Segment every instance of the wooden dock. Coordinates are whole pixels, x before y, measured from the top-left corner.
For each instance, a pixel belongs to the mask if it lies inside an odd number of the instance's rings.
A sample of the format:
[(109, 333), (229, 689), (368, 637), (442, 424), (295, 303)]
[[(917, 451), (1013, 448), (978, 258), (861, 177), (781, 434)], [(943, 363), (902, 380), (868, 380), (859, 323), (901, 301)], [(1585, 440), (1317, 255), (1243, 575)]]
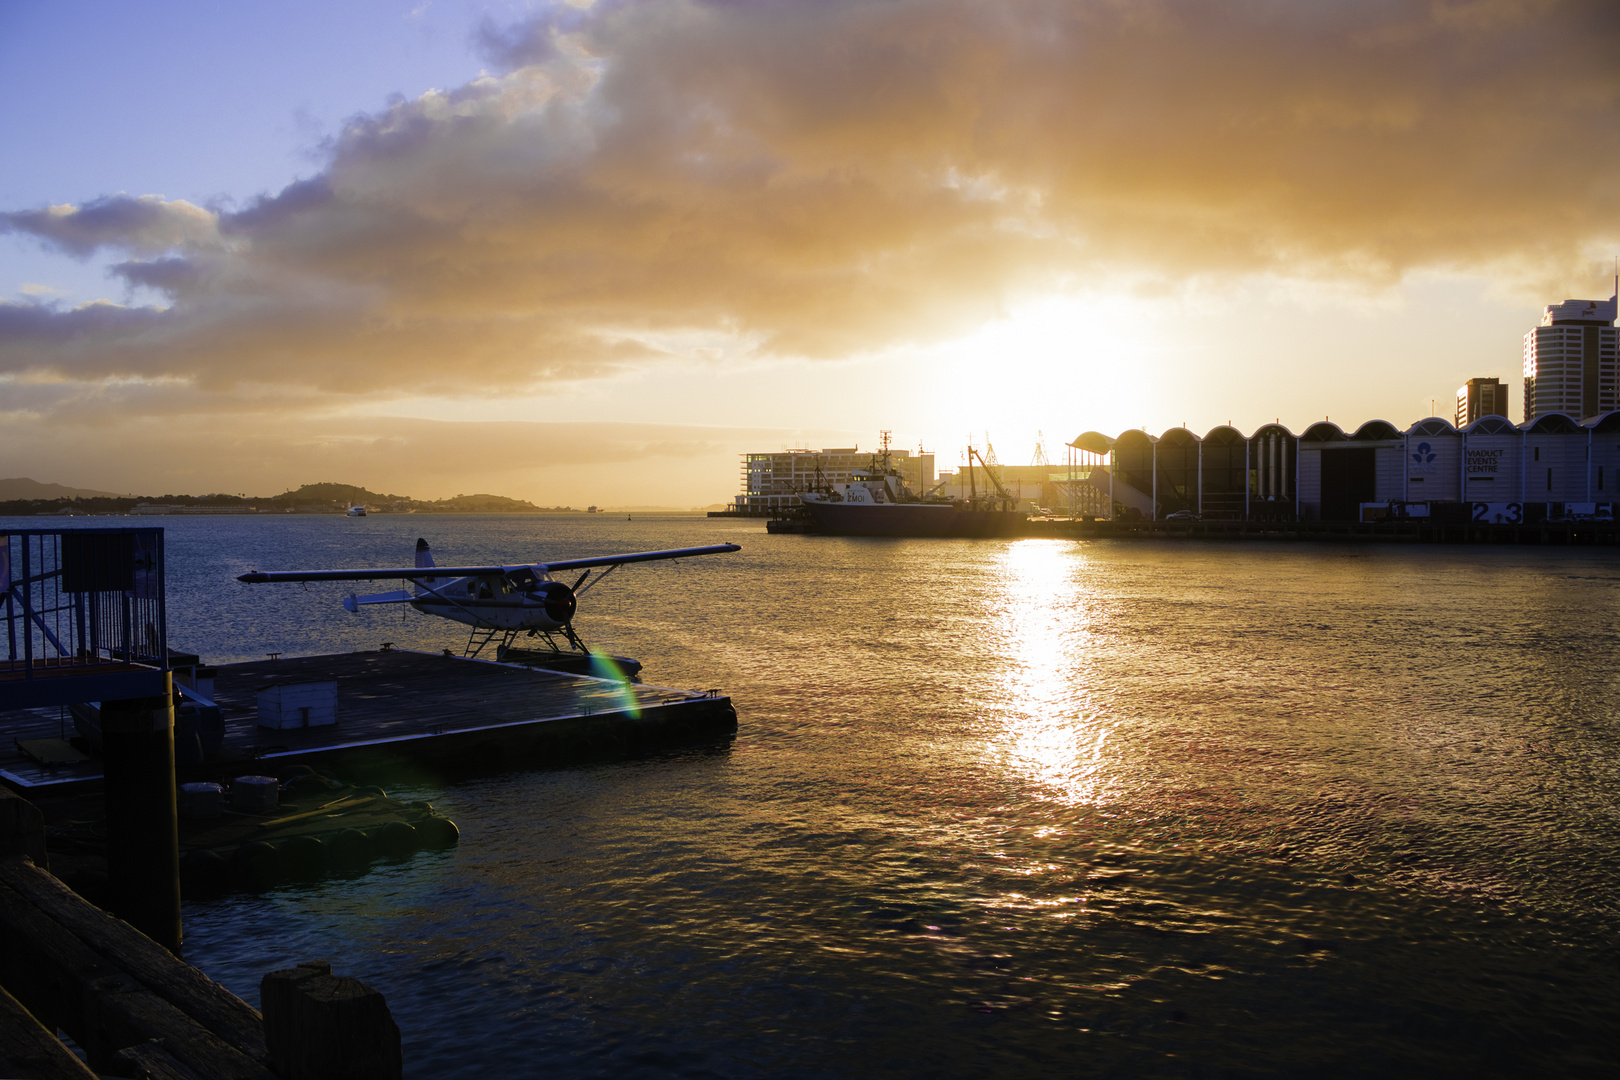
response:
[[(402, 1071), (399, 1031), (381, 994), (357, 980), (333, 976), (329, 962), (317, 961), (269, 974), (261, 984), (262, 1014), (128, 924), (85, 901), (25, 856), (0, 852), (0, 1076), (84, 1080), (107, 1075), (172, 1080), (306, 1080), (336, 1076), (360, 1080), (398, 1080)], [(54, 1034), (60, 1028), (83, 1049), (89, 1066), (79, 1060)]]
[[(27, 1011), (5, 1008), (6, 1043), (28, 1042), (30, 1071), (37, 1075), (74, 1076), (72, 1057), (49, 1033), (60, 1027), (84, 1048), (97, 1073), (273, 1080), (261, 1014), (120, 920), (92, 906), (22, 856), (0, 854), (0, 985)], [(30, 1016), (39, 1029), (30, 1030)]]
[[(227, 721), (224, 744), (218, 759), (181, 771), (181, 782), (239, 775), (245, 771), (275, 775), (301, 764), (349, 782), (428, 782), (457, 776), (568, 764), (726, 739), (736, 732), (736, 714), (729, 699), (718, 692), (681, 690), (444, 655), (390, 649), (333, 655), (279, 658), (217, 667), (215, 698)], [(17, 744), (60, 741), (74, 730), (53, 707), (0, 715), (0, 781), (25, 794), (95, 789), (102, 776), (97, 760), (45, 764), (23, 752)], [(337, 682), (337, 724), (298, 730), (271, 730), (257, 725), (257, 692), (275, 680)]]

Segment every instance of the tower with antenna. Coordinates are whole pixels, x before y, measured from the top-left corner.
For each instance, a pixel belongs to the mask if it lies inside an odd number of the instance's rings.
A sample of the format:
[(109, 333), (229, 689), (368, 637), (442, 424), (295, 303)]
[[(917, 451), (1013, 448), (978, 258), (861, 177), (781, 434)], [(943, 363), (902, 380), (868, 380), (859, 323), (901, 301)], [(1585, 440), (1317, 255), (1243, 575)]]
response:
[(1547, 413), (1559, 412), (1579, 421), (1620, 408), (1620, 332), (1614, 327), (1620, 302), (1620, 260), (1616, 260), (1615, 290), (1609, 300), (1571, 300), (1546, 306), (1540, 325), (1526, 333), (1523, 346), (1524, 420), (1528, 422)]

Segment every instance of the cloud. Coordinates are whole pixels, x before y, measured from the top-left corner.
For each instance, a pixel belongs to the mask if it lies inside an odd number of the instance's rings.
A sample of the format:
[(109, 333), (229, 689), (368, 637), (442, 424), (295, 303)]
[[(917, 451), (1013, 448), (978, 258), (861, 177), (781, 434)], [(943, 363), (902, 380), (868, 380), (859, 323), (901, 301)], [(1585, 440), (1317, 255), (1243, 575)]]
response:
[(723, 332), (772, 354), (834, 358), (959, 335), (997, 314), (1018, 295), (1120, 273), (1162, 279), (1264, 273), (1384, 284), (1419, 269), (1484, 269), (1542, 284), (1580, 263), (1591, 244), (1620, 240), (1620, 8), (1593, 0), (1366, 0), (1295, 6), (1260, 0), (830, 0), (820, 3), (625, 0), (583, 8), (554, 4), (526, 23), (477, 31), (497, 74), (353, 118), (330, 144), (322, 172), (232, 213), (144, 195), (0, 214), (0, 226), (70, 254), (119, 253), (118, 278), (165, 293), (167, 307), (0, 305), (0, 370), (70, 379), (177, 378), (213, 394), (266, 383), (347, 397), (530, 390), (659, 361), (663, 353), (635, 342)]
[(14, 232), (33, 236), (70, 255), (86, 256), (103, 246), (136, 253), (159, 252), (175, 248), (201, 249), (218, 244), (215, 214), (183, 200), (167, 201), (152, 195), (133, 197), (120, 194), (94, 200), (81, 207), (59, 205), (37, 210), (0, 213), (0, 232)]

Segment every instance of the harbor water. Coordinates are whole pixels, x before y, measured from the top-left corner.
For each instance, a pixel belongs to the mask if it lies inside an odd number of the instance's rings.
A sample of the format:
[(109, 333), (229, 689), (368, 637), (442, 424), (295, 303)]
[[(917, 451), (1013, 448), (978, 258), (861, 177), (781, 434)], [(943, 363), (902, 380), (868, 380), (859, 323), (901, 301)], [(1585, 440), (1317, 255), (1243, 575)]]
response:
[(610, 514), (548, 517), (238, 517), (165, 519), (170, 641), (213, 662), (395, 645), (460, 651), (457, 626), (397, 609), (342, 611), (343, 585), (245, 586), (242, 571), (409, 564), (419, 534), (447, 566), (737, 542), (741, 553), (624, 569), (582, 598), (577, 626), (588, 643), (643, 660), (648, 683), (726, 690), (736, 703), (741, 730), (731, 746), (644, 760), (446, 783), (426, 772), (398, 777), (389, 793), (427, 799), (462, 826), (459, 848), (376, 865), (368, 875), (185, 906), (186, 958), (254, 1004), (265, 972), (318, 957), (384, 991), (402, 1030), (409, 1077), (596, 1077), (1613, 1075), (1620, 1020), (1620, 561), (1604, 550), (1116, 541), (847, 539), (767, 535), (759, 521)]

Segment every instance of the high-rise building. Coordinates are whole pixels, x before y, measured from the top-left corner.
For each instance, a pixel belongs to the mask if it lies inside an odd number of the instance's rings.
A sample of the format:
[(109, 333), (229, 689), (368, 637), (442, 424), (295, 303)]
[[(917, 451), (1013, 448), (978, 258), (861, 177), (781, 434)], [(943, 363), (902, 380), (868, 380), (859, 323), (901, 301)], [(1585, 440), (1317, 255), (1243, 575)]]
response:
[(1507, 418), (1509, 414), (1509, 387), (1497, 378), (1476, 378), (1470, 380), (1457, 390), (1455, 425), (1459, 428), (1465, 427), (1481, 417), (1493, 415)]
[(1617, 389), (1620, 373), (1620, 342), (1614, 325), (1620, 303), (1620, 277), (1616, 277), (1616, 296), (1607, 301), (1571, 300), (1546, 307), (1541, 325), (1526, 334), (1524, 340), (1524, 419), (1528, 421), (1548, 412), (1563, 412), (1579, 421), (1620, 407)]

